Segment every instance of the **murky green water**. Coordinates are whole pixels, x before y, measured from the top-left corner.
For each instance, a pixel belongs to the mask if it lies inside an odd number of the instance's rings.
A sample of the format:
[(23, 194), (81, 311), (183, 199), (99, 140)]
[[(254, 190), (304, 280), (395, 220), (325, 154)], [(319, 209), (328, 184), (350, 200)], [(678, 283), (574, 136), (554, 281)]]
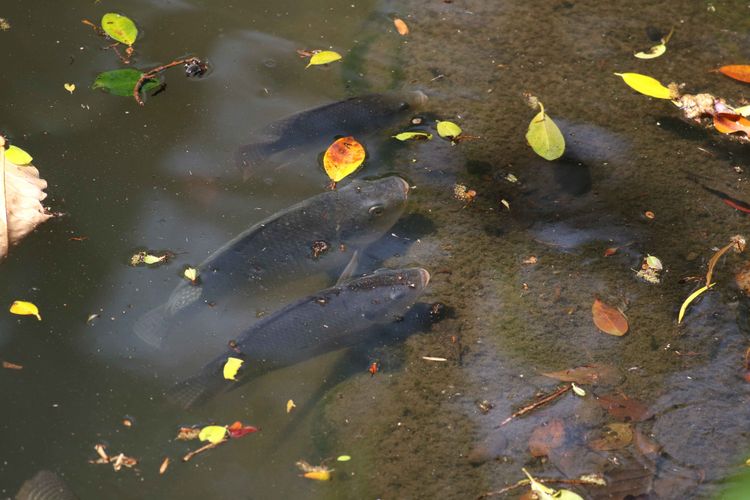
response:
[[(740, 101), (746, 93), (745, 85), (707, 71), (720, 65), (746, 62), (750, 14), (744, 2), (507, 2), (426, 0), (349, 2), (205, 2), (187, 1), (5, 2), (0, 9), (12, 29), (0, 32), (4, 76), (0, 81), (0, 130), (30, 152), (48, 183), (49, 206), (67, 215), (43, 225), (1, 264), (0, 304), (27, 299), (39, 305), (44, 320), (0, 314), (0, 359), (24, 365), (23, 371), (0, 370), (0, 497), (13, 496), (22, 482), (42, 468), (58, 472), (81, 498), (472, 498), (522, 479), (522, 466), (542, 477), (573, 477), (604, 471), (611, 486), (579, 491), (597, 497), (713, 498), (727, 479), (740, 471), (750, 448), (748, 398), (742, 359), (748, 344), (747, 303), (732, 280), (746, 256), (730, 255), (716, 266), (716, 289), (691, 306), (683, 326), (676, 325), (678, 307), (697, 284), (681, 278), (703, 275), (712, 252), (735, 234), (750, 235), (747, 216), (725, 205), (694, 180), (748, 202), (748, 149), (681, 122), (673, 105), (634, 94), (612, 72), (639, 72)], [(363, 267), (424, 266), (433, 274), (424, 302), (444, 302), (452, 314), (430, 327), (410, 320), (393, 326), (402, 340), (332, 354), (261, 377), (196, 409), (183, 411), (167, 402), (163, 392), (221, 350), (237, 326), (329, 284), (322, 281), (294, 282), (248, 307), (231, 301), (184, 330), (166, 353), (152, 350), (132, 335), (133, 322), (169, 295), (185, 265), (195, 265), (244, 228), (325, 188), (326, 179), (316, 160), (327, 144), (291, 156), (276, 179), (244, 182), (232, 160), (237, 147), (248, 142), (252, 131), (288, 114), (364, 92), (419, 88), (431, 96), (425, 116), (454, 120), (477, 139), (452, 146), (447, 141), (389, 144), (390, 129), (369, 139), (367, 165), (357, 176), (398, 173), (415, 185), (405, 217), (367, 254)], [(191, 53), (208, 60), (212, 72), (202, 79), (186, 79), (178, 68), (166, 72), (167, 89), (145, 105), (88, 89), (97, 73), (122, 66), (81, 18), (96, 20), (110, 10), (123, 12), (139, 24), (135, 67), (145, 69)], [(615, 385), (586, 386), (587, 397), (567, 395), (500, 428), (507, 416), (558, 384), (539, 374), (591, 363), (616, 366), (621, 380)], [(660, 448), (656, 454), (642, 440), (611, 452), (591, 450), (589, 433), (618, 420), (596, 401), (613, 394), (644, 403), (633, 429)], [(524, 91), (538, 96), (567, 137), (567, 155), (552, 164), (535, 156), (523, 139), (532, 112), (522, 101)], [(198, 445), (173, 441), (179, 425), (236, 421), (262, 427), (262, 431), (182, 463), (179, 458)], [(624, 307), (631, 330), (621, 339), (601, 334), (591, 322), (593, 296)], [(527, 445), (533, 430), (554, 420), (562, 420), (567, 436), (546, 460), (532, 458)], [(317, 463), (344, 453), (353, 461), (335, 464), (334, 481), (320, 484), (298, 477), (297, 459)], [(101, 442), (140, 460), (136, 471), (88, 464)], [(332, 47), (345, 55), (341, 64), (307, 69), (294, 50)], [(647, 29), (670, 30), (676, 29), (665, 56), (646, 62), (631, 55), (651, 45)], [(177, 253), (170, 265), (149, 269), (127, 265), (132, 253), (145, 248)], [(657, 255), (666, 266), (661, 285), (648, 285), (633, 277), (645, 254)], [(452, 197), (456, 181), (478, 192), (469, 207)], [(402, 17), (412, 29), (408, 38), (396, 35), (390, 16)], [(157, 472), (165, 455), (173, 460), (165, 476)], [(371, 378), (367, 366), (378, 359), (382, 370)], [(486, 415), (477, 406), (483, 399), (495, 405)], [(284, 407), (290, 397), (299, 408), (289, 416)], [(121, 425), (125, 414), (135, 418), (131, 429)], [(605, 248), (619, 246), (616, 256), (603, 257)], [(68, 81), (78, 86), (71, 96), (62, 86)], [(427, 362), (422, 356), (444, 357), (448, 362)]]

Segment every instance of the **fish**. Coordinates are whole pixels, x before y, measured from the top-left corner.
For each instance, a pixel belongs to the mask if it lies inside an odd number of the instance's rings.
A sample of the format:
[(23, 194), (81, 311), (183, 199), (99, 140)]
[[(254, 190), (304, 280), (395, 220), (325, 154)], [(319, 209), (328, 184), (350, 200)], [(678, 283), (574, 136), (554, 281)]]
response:
[[(374, 325), (387, 323), (401, 316), (414, 304), (424, 291), (430, 280), (430, 273), (422, 268), (402, 269), (385, 269), (347, 281), (294, 302), (248, 328), (219, 356), (205, 366), (198, 375), (178, 383), (168, 392), (168, 399), (186, 409), (198, 405), (227, 390), (267, 372), (295, 364), (325, 353), (363, 343)], [(238, 358), (243, 362), (232, 380), (225, 379), (224, 368), (230, 358)]]
[(750, 213), (750, 204), (741, 200), (734, 198), (723, 192), (709, 187), (705, 185), (700, 184), (703, 189), (712, 194), (718, 197), (727, 205), (735, 209), (744, 213)]
[(267, 165), (271, 156), (281, 152), (303, 148), (310, 145), (317, 145), (323, 150), (338, 136), (358, 136), (390, 127), (424, 105), (428, 97), (422, 92), (416, 91), (375, 94), (367, 94), (332, 103), (297, 113), (274, 122), (252, 134), (252, 142), (240, 147), (235, 154), (235, 161), (245, 180), (256, 174), (260, 166)]
[(183, 319), (189, 314), (199, 309), (198, 305), (213, 304), (228, 294), (241, 292), (250, 295), (264, 292), (291, 279), (301, 279), (320, 274), (338, 274), (353, 268), (359, 251), (385, 234), (401, 216), (407, 203), (409, 184), (399, 176), (388, 176), (374, 180), (356, 180), (339, 189), (325, 192), (307, 199), (252, 226), (214, 252), (197, 267), (198, 278), (194, 283), (183, 279), (172, 292), (166, 302), (142, 316), (134, 325), (134, 334), (152, 347), (159, 349), (169, 332), (170, 323), (177, 318)]
[(75, 500), (78, 498), (63, 479), (53, 472), (45, 470), (41, 470), (30, 479), (24, 482), (15, 497), (15, 500)]

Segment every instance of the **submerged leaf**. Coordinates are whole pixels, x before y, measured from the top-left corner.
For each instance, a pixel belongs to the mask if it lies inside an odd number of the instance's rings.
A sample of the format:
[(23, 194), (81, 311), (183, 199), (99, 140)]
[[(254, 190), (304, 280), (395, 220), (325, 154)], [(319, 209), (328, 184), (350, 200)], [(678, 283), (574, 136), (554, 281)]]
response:
[(631, 443), (633, 439), (633, 431), (631, 425), (627, 423), (613, 423), (606, 425), (602, 430), (597, 430), (592, 433), (588, 443), (591, 448), (601, 451), (610, 451), (623, 448)]
[(227, 433), (227, 429), (222, 426), (211, 425), (213, 426), (207, 426), (202, 428), (198, 436), (201, 441), (208, 441), (213, 444), (218, 444), (225, 440)]
[(341, 138), (335, 141), (326, 151), (323, 158), (324, 168), (329, 177), (334, 183), (338, 182), (352, 173), (363, 163), (366, 155), (364, 147), (351, 136)]
[(672, 93), (668, 88), (664, 86), (657, 80), (651, 77), (645, 75), (634, 73), (613, 73), (616, 75), (622, 77), (622, 78), (626, 84), (638, 92), (648, 96), (663, 99), (673, 99)]
[(526, 135), (526, 139), (536, 154), (549, 161), (555, 160), (563, 155), (565, 147), (565, 141), (563, 136), (559, 129), (552, 119), (545, 113), (543, 105), (539, 103), (540, 109), (539, 113), (533, 118), (528, 127)]
[(16, 146), (12, 145), (7, 148), (5, 152), (5, 156), (7, 160), (19, 166), (24, 166), (30, 164), (33, 159), (31, 155), (22, 149)]
[(132, 20), (125, 16), (115, 13), (107, 13), (102, 17), (101, 26), (105, 33), (115, 40), (129, 46), (135, 42), (138, 32), (137, 28)]
[(320, 51), (315, 53), (311, 56), (310, 60), (306, 68), (316, 65), (324, 65), (342, 59), (342, 56), (338, 53), (334, 51)]
[(616, 336), (621, 336), (628, 332), (628, 324), (627, 319), (623, 313), (617, 309), (604, 303), (597, 298), (592, 305), (592, 314), (594, 323), (599, 329), (605, 333)]
[[(126, 97), (132, 97), (136, 85), (143, 73), (137, 70), (132, 69), (122, 69), (103, 72), (98, 75), (92, 85), (92, 89), (102, 89), (111, 94)], [(141, 92), (148, 92), (157, 88), (161, 83), (155, 79), (148, 79), (141, 87)]]
[(448, 139), (453, 140), (460, 136), (463, 130), (456, 124), (450, 121), (437, 121), (437, 131), (440, 137)]
[(528, 443), (529, 450), (532, 456), (537, 457), (548, 456), (551, 450), (558, 448), (564, 443), (566, 435), (563, 421), (559, 419), (555, 418), (545, 425), (541, 425), (535, 428), (532, 433)]
[(750, 65), (727, 65), (719, 68), (718, 71), (727, 76), (733, 79), (744, 82), (750, 83)]
[(598, 396), (596, 400), (598, 404), (606, 410), (613, 418), (624, 421), (643, 421), (651, 416), (648, 407), (640, 401), (622, 394), (608, 394)]
[(240, 368), (244, 362), (241, 358), (229, 357), (226, 362), (223, 368), (223, 377), (228, 380), (232, 380), (236, 381), (236, 375)]
[(40, 322), (42, 319), (38, 309), (36, 305), (30, 302), (15, 300), (12, 304), (9, 310), (12, 313), (18, 315), (34, 315)]
[(403, 132), (396, 135), (392, 136), (394, 138), (401, 141), (414, 140), (431, 140), (433, 135), (428, 133), (422, 132)]
[(554, 372), (543, 372), (542, 375), (565, 382), (575, 382), (579, 384), (604, 385), (615, 385), (619, 383), (622, 377), (614, 366), (596, 363)]

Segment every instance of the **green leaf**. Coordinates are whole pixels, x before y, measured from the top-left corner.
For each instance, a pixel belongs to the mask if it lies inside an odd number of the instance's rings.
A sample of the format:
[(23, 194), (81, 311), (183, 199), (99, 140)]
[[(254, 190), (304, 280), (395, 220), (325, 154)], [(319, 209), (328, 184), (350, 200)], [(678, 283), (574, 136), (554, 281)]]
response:
[(199, 434), (199, 439), (202, 441), (208, 441), (213, 444), (217, 444), (222, 442), (225, 438), (227, 433), (227, 429), (222, 426), (211, 425), (206, 427), (202, 428)]
[(133, 44), (137, 38), (138, 32), (137, 28), (132, 20), (125, 16), (115, 13), (107, 13), (102, 18), (101, 25), (106, 34), (115, 40), (129, 46)]
[(561, 157), (564, 152), (565, 146), (565, 140), (556, 124), (552, 120), (544, 111), (544, 107), (540, 104), (541, 111), (534, 117), (530, 123), (526, 134), (526, 138), (529, 144), (538, 155), (547, 160), (551, 161)]
[[(100, 73), (96, 78), (92, 86), (93, 89), (102, 89), (114, 95), (123, 96), (132, 96), (136, 84), (144, 73), (134, 69), (121, 69)], [(141, 92), (147, 92), (158, 87), (161, 83), (156, 79), (148, 79), (141, 88)]]
[(19, 166), (22, 166), (30, 164), (33, 158), (27, 152), (22, 149), (12, 145), (5, 151), (5, 156), (7, 160)]
[(433, 135), (428, 133), (422, 132), (403, 132), (391, 137), (400, 141), (415, 140), (431, 140)]
[(440, 137), (450, 139), (452, 140), (456, 138), (461, 135), (462, 131), (460, 127), (456, 124), (452, 122), (448, 121), (437, 121), (437, 131)]

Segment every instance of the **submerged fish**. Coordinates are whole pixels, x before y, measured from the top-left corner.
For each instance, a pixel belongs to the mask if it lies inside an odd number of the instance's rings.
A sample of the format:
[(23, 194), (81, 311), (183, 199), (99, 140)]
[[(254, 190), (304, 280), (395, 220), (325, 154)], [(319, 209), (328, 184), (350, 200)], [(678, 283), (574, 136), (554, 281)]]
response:
[[(315, 356), (360, 343), (369, 327), (390, 321), (406, 312), (422, 294), (430, 279), (429, 273), (420, 267), (400, 270), (382, 270), (321, 291), (291, 304), (252, 326), (230, 345), (230, 349), (205, 366), (198, 375), (176, 385), (170, 392), (170, 399), (186, 408), (204, 401), (223, 391), (262, 373), (294, 364)], [(225, 380), (223, 370), (229, 358), (242, 359), (242, 365), (234, 380)]]
[(355, 136), (382, 129), (392, 126), (425, 103), (428, 97), (420, 91), (407, 92), (380, 94), (368, 94), (333, 103), (298, 113), (272, 123), (253, 134), (253, 142), (239, 148), (236, 154), (236, 162), (246, 179), (252, 176), (259, 165), (265, 163), (270, 155), (320, 142), (321, 151), (337, 136)]
[(144, 315), (134, 326), (137, 337), (158, 348), (168, 333), (170, 323), (178, 314), (182, 317), (196, 305), (215, 302), (224, 294), (239, 292), (252, 294), (281, 283), (291, 278), (299, 279), (322, 273), (340, 274), (354, 259), (358, 251), (379, 238), (397, 221), (405, 208), (409, 187), (406, 181), (396, 175), (375, 180), (354, 182), (340, 189), (319, 194), (272, 216), (254, 225), (217, 250), (198, 267), (198, 280), (194, 283), (183, 280), (173, 291), (166, 303)]
[(56, 474), (50, 471), (42, 470), (35, 475), (30, 479), (24, 482), (15, 497), (15, 500), (76, 500), (77, 496), (72, 492), (66, 482)]

